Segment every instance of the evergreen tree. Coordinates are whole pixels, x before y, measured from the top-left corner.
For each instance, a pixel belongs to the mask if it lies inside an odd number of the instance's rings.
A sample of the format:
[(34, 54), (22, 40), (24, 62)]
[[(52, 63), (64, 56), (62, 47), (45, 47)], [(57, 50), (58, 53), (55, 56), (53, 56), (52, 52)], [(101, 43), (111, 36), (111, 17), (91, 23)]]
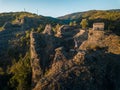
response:
[(14, 63), (14, 64), (10, 69), (10, 74), (12, 74), (13, 75), (11, 79), (10, 80), (11, 87), (16, 89), (19, 90), (25, 90), (30, 89), (31, 83), (31, 70), (30, 61), (30, 57), (29, 53), (26, 53), (26, 56), (24, 58), (20, 57), (20, 60), (18, 62)]
[(71, 22), (70, 21), (69, 26), (73, 26), (73, 22)]
[(82, 29), (86, 29), (86, 28), (88, 25), (88, 21), (86, 19), (82, 19), (81, 23), (80, 24), (82, 27)]

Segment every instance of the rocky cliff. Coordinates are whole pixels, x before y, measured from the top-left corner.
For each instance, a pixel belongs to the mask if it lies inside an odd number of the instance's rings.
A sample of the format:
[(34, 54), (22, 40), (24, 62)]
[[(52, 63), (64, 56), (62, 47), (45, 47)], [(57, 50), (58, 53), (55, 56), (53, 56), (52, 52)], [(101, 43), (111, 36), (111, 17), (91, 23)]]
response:
[(57, 47), (59, 47), (60, 43), (59, 39), (58, 39), (52, 35), (51, 35), (50, 31), (51, 33), (51, 28), (48, 28), (46, 31), (46, 27), (43, 33), (44, 34), (40, 34), (33, 32), (31, 32), (30, 37), (31, 38), (30, 42), (31, 58), (31, 64), (33, 75), (32, 73), (33, 86), (38, 82), (40, 78), (44, 75), (46, 71), (50, 66), (50, 65), (52, 62), (54, 58), (55, 51), (53, 50)]
[(107, 32), (96, 30), (89, 30), (88, 36), (88, 40), (84, 41), (80, 47), (80, 49), (84, 50), (91, 49), (95, 49), (93, 50), (100, 48), (98, 49), (103, 48), (107, 48), (107, 52), (115, 54), (120, 54), (120, 37), (115, 35), (115, 34), (110, 33), (112, 32)]
[[(96, 30), (97, 31), (89, 30), (88, 31), (82, 30), (78, 30), (76, 31), (73, 27), (72, 31), (71, 30), (66, 32), (64, 31), (64, 35), (59, 37), (55, 37), (54, 35), (43, 34), (31, 33), (31, 59), (33, 82), (34, 83), (33, 90), (119, 90), (120, 88), (120, 81), (119, 83), (120, 77), (120, 72), (119, 74), (120, 68), (120, 60), (119, 62), (120, 55), (120, 51), (119, 47), (120, 43), (119, 44), (120, 37), (112, 34), (109, 32), (100, 31)], [(62, 30), (69, 30), (68, 26), (64, 26), (64, 27), (68, 27), (63, 29), (63, 25)], [(78, 47), (74, 49), (75, 43), (76, 42)], [(71, 33), (70, 35), (70, 32), (71, 32), (77, 32), (73, 34)], [(91, 45), (96, 45), (94, 46), (89, 46)], [(59, 44), (55, 44), (59, 42)], [(69, 32), (69, 37), (68, 35)]]

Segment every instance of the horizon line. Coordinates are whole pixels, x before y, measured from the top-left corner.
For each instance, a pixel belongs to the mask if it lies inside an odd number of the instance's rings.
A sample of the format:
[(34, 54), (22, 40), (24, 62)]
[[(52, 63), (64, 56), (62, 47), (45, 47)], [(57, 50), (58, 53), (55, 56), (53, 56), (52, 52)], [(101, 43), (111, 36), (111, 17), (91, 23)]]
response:
[(41, 16), (49, 17), (57, 18), (68, 15), (82, 12), (95, 11), (103, 11), (116, 10), (120, 10), (120, 9), (116, 8), (112, 8), (114, 9), (92, 9), (80, 11), (73, 12), (64, 14), (65, 15), (56, 16), (52, 16), (48, 15), (48, 16), (47, 15), (39, 14), (37, 10), (36, 14), (35, 12), (23, 10), (24, 11), (4, 11), (0, 12), (0, 14), (11, 13), (16, 13), (23, 12), (35, 14)]

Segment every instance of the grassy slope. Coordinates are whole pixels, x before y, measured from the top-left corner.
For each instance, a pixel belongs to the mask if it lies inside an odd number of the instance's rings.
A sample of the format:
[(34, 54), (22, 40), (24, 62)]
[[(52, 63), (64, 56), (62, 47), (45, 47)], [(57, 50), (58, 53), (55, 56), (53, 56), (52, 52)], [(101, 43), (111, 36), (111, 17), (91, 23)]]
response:
[(104, 22), (105, 24), (105, 28), (106, 30), (110, 30), (117, 34), (118, 35), (120, 35), (120, 23), (119, 25), (120, 21), (120, 9), (116, 9), (114, 10), (92, 10), (84, 12), (79, 12), (67, 15), (61, 17), (57, 17), (62, 20), (67, 20), (76, 21), (78, 25), (79, 23), (80, 25), (81, 20), (85, 18), (86, 19), (88, 20), (88, 24), (90, 24), (87, 26), (92, 28), (93, 23), (96, 22)]

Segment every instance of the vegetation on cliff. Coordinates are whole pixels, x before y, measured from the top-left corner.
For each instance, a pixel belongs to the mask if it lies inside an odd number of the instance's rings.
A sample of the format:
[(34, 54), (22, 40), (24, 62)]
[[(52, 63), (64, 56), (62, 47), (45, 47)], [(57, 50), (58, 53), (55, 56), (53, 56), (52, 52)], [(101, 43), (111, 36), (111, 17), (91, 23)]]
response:
[(13, 75), (12, 76), (9, 83), (10, 83), (11, 88), (19, 90), (23, 89), (22, 90), (32, 89), (31, 88), (31, 72), (30, 57), (30, 53), (26, 53), (25, 57), (23, 59), (21, 56), (18, 62), (13, 61), (15, 62), (11, 63), (13, 64), (11, 68), (10, 69), (9, 74)]
[[(119, 65), (120, 65), (119, 59), (120, 57), (120, 37), (116, 35), (120, 35), (120, 28), (119, 22), (120, 24), (120, 11), (118, 10), (101, 11), (94, 10), (92, 11), (77, 13), (58, 18), (46, 17), (40, 15), (32, 14), (27, 12), (23, 12), (5, 13), (0, 14), (0, 90), (28, 90), (32, 89), (39, 90), (80, 90), (78, 89), (87, 90), (113, 90), (111, 89), (119, 90), (120, 86), (119, 79), (120, 73), (118, 72), (120, 69)], [(99, 31), (89, 30), (94, 22), (105, 22), (105, 31)], [(35, 48), (31, 49), (30, 39), (31, 32), (35, 35), (32, 37), (33, 47)], [(35, 78), (38, 78), (34, 84)], [(45, 28), (46, 23), (51, 25), (47, 25)], [(39, 77), (35, 75), (38, 73)], [(80, 30), (82, 26), (83, 30)], [(36, 57), (32, 57), (32, 55)]]

